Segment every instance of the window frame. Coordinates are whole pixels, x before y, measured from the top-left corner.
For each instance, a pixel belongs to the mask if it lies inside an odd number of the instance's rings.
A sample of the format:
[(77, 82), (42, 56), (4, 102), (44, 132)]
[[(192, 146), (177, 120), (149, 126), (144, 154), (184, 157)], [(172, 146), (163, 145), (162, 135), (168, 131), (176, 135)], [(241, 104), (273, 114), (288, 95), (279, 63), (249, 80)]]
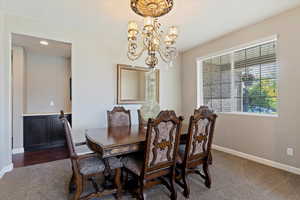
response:
[[(277, 94), (278, 92), (277, 101), (277, 113), (273, 114), (260, 113), (242, 112), (217, 112), (221, 114), (246, 115), (250, 116), (273, 117), (278, 117), (280, 112), (279, 107), (280, 109), (280, 93), (279, 88), (280, 68), (280, 64), (278, 58), (278, 34), (268, 37), (257, 40), (228, 49), (216, 52), (217, 53), (210, 54), (206, 56), (196, 58), (196, 65), (197, 87), (197, 95), (196, 93), (197, 99), (197, 107), (204, 105), (204, 97), (203, 90), (204, 86), (203, 81), (203, 62), (206, 60), (222, 56), (229, 55), (230, 55), (231, 67), (231, 73), (234, 73), (234, 60), (234, 54), (239, 51), (266, 44), (272, 42), (276, 42), (276, 60), (277, 58), (276, 64), (279, 66), (277, 80)], [(235, 84), (233, 80), (231, 80), (231, 84)], [(230, 98), (234, 98), (232, 94)], [(234, 76), (231, 76), (232, 79), (234, 79)]]

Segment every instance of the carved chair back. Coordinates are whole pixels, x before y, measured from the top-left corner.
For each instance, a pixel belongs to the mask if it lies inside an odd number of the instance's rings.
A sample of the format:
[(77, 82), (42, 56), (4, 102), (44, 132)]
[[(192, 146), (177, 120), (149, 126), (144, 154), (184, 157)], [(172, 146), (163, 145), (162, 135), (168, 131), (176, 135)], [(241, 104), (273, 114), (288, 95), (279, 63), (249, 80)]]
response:
[(184, 157), (183, 162), (186, 167), (190, 164), (200, 164), (196, 161), (201, 161), (208, 158), (209, 154), (210, 154), (214, 131), (217, 115), (210, 110), (206, 107), (202, 107), (197, 111), (195, 111), (196, 114), (190, 117), (188, 133), (187, 140)]
[(78, 157), (75, 151), (75, 147), (73, 142), (71, 130), (71, 126), (69, 122), (65, 116), (62, 110), (61, 112), (60, 119), (61, 119), (64, 125), (65, 135), (69, 152), (72, 164), (73, 171), (78, 169), (78, 164), (76, 160), (77, 156)]
[(194, 115), (199, 114), (205, 114), (214, 113), (213, 110), (209, 109), (209, 107), (207, 106), (200, 106), (200, 108), (194, 110)]
[(161, 111), (159, 115), (158, 115), (156, 119), (149, 119), (147, 126), (146, 147), (144, 155), (144, 164), (142, 172), (142, 175), (153, 172), (153, 171), (157, 172), (161, 169), (166, 169), (171, 167), (175, 167), (176, 161), (176, 156), (179, 144), (180, 137), (183, 117), (176, 117), (175, 111)]
[(131, 126), (131, 119), (130, 110), (126, 110), (125, 108), (121, 106), (122, 107), (114, 107), (112, 111), (107, 111), (108, 127), (114, 127), (127, 126)]

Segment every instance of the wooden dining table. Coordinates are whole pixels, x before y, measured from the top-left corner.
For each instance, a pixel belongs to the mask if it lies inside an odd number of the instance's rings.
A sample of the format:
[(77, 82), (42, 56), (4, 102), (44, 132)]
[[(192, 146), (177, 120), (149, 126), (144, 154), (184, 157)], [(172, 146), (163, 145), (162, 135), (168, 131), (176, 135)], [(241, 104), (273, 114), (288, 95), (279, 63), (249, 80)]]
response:
[[(103, 158), (108, 158), (114, 156), (126, 155), (127, 154), (137, 152), (144, 150), (145, 144), (147, 127), (136, 125), (131, 126), (118, 127), (108, 128), (101, 128), (85, 129), (85, 135), (87, 144), (91, 150), (99, 154)], [(184, 138), (187, 133), (188, 129), (188, 125), (184, 124), (182, 125), (181, 136)]]
[[(105, 164), (107, 173), (111, 173), (111, 170), (107, 158), (117, 156), (124, 156), (131, 153), (143, 151), (145, 147), (147, 127), (136, 125), (131, 126), (125, 126), (109, 128), (90, 128), (84, 130), (85, 133), (86, 143), (90, 150), (98, 154), (102, 157)], [(112, 193), (116, 193), (116, 197), (119, 199), (121, 192), (119, 188), (122, 188), (121, 178), (120, 173), (120, 169), (116, 169), (114, 180), (115, 187), (119, 189)], [(82, 143), (82, 133), (80, 130), (77, 134), (74, 130), (74, 132), (77, 136), (73, 142), (76, 144), (81, 145)], [(187, 134), (188, 129), (188, 125), (183, 124), (181, 131), (181, 137), (184, 139)], [(109, 185), (104, 185), (104, 188), (109, 187)]]

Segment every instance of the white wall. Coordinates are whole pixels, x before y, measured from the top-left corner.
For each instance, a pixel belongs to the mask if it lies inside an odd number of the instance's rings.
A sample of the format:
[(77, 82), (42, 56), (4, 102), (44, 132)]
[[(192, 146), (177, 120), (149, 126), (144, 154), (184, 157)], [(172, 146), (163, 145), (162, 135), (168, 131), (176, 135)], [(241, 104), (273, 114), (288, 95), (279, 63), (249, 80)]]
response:
[(25, 102), (25, 81), (25, 53), (24, 48), (14, 46), (13, 49), (13, 59), (12, 64), (13, 62), (12, 71), (12, 76), (13, 76), (12, 80), (13, 92), (12, 90), (13, 98), (13, 109), (12, 107), (13, 113), (13, 149), (19, 149), (21, 152), (20, 148), (23, 148), (23, 113)]
[[(1, 65), (1, 76), (6, 77), (0, 81), (5, 84), (0, 86), (4, 88), (3, 94), (5, 98), (1, 98), (1, 106), (7, 109), (0, 111), (3, 117), (5, 126), (3, 130), (5, 142), (9, 141), (10, 133), (11, 135), (9, 102), (10, 88), (10, 67), (9, 63), (10, 39), (10, 33), (15, 33), (24, 34), (61, 41), (72, 42), (72, 84), (73, 94), (72, 102), (73, 124), (73, 128), (102, 127), (106, 126), (106, 111), (111, 109), (116, 102), (117, 86), (117, 64), (132, 64), (136, 66), (145, 66), (143, 58), (138, 62), (133, 63), (128, 61), (126, 57), (126, 29), (124, 29), (124, 38), (119, 38), (122, 44), (121, 46), (112, 45), (115, 39), (113, 33), (111, 37), (101, 37), (103, 31), (101, 26), (96, 26), (98, 30), (90, 30), (90, 26), (95, 27), (94, 23), (91, 25), (85, 21), (81, 24), (81, 28), (75, 29), (71, 25), (60, 23), (60, 21), (51, 22), (42, 20), (38, 17), (34, 18), (19, 17), (25, 13), (20, 13), (19, 16), (7, 14), (5, 19), (6, 31), (3, 36), (5, 44), (3, 49), (5, 54), (5, 66)], [(168, 70), (164, 68), (164, 64), (160, 64), (161, 68), (160, 84), (161, 109), (174, 109), (177, 113), (181, 113), (181, 81), (180, 58), (179, 56), (174, 68)], [(5, 145), (0, 153), (6, 163), (11, 163), (11, 150), (10, 145)], [(133, 123), (137, 123), (137, 117), (136, 110), (139, 106), (127, 106), (132, 109)], [(111, 27), (107, 25), (106, 29)], [(36, 12), (39, 9), (35, 8)]]
[(4, 14), (0, 9), (0, 47), (1, 45), (0, 52), (0, 176), (8, 169), (11, 164), (11, 141), (10, 137), (12, 132), (11, 127), (11, 115), (8, 115), (8, 113), (11, 113), (11, 108), (10, 89), (9, 91), (10, 83), (10, 79), (11, 73), (9, 65), (10, 53), (7, 49), (10, 49), (8, 45), (9, 38), (8, 38), (6, 33), (5, 18)]
[[(279, 117), (270, 117), (227, 114), (220, 114), (217, 122), (216, 133), (214, 143), (218, 145), (278, 162), (300, 168), (300, 134), (299, 128), (300, 120), (299, 116), (300, 108), (299, 104), (300, 100), (299, 86), (300, 68), (299, 52), (300, 40), (299, 34), (300, 30), (299, 22), (300, 20), (300, 7), (282, 14), (226, 35), (222, 37), (194, 48), (183, 53), (182, 60), (183, 73), (182, 82), (182, 105), (185, 116), (189, 116), (197, 104), (196, 87), (196, 58), (204, 56), (270, 36), (278, 33), (278, 57), (280, 64), (279, 93)], [(286, 155), (286, 147), (294, 148), (295, 157), (290, 157)]]
[[(59, 113), (60, 110), (64, 110), (66, 112), (71, 112), (71, 105), (69, 88), (69, 80), (71, 76), (71, 68), (69, 60), (67, 58), (59, 56), (53, 56), (41, 54), (34, 52), (26, 51), (26, 86), (25, 90), (26, 94), (26, 105), (24, 109), (24, 113)], [(53, 105), (49, 104), (53, 101)]]

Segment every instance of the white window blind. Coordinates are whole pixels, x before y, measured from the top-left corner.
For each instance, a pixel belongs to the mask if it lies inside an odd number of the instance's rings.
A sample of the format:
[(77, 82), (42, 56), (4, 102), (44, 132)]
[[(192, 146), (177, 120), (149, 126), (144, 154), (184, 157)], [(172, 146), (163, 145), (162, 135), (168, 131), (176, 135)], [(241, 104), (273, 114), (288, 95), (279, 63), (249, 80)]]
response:
[(268, 43), (236, 51), (220, 56), (209, 59), (203, 60), (202, 67), (202, 73), (203, 81), (202, 85), (203, 89), (203, 103), (209, 106), (217, 112), (241, 112), (271, 114), (277, 114), (278, 94), (278, 73), (279, 69), (276, 57), (276, 40)]

